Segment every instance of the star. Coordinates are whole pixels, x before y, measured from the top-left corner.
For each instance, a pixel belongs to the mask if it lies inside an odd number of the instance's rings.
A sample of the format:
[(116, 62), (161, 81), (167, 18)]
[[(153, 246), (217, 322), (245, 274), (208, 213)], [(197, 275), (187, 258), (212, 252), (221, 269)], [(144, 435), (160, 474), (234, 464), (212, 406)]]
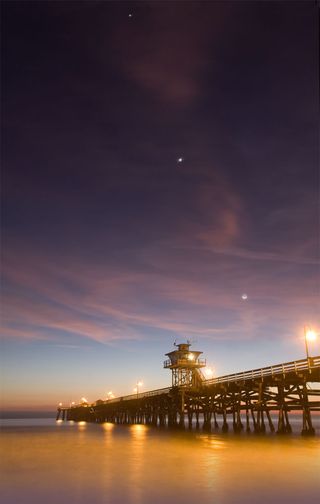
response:
[(185, 160), (184, 159), (183, 157), (179, 157), (178, 159), (177, 157), (177, 163), (181, 163)]

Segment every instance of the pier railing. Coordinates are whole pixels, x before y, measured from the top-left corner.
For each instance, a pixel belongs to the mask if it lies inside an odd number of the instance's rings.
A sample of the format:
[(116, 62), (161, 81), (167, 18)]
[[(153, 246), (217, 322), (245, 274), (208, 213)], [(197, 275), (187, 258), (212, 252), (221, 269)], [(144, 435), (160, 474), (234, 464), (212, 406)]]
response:
[(165, 387), (167, 388), (158, 389), (150, 391), (131, 394), (126, 396), (118, 397), (104, 401), (103, 400), (103, 404), (108, 404), (117, 402), (122, 401), (137, 399), (165, 394), (169, 393), (171, 389), (171, 387)]
[[(110, 422), (120, 424), (143, 424), (164, 427), (185, 428), (185, 417), (191, 430), (194, 426), (194, 415), (196, 428), (200, 428), (199, 417), (204, 430), (210, 432), (214, 421), (214, 428), (220, 428), (217, 419), (220, 415), (222, 432), (227, 432), (229, 428), (227, 418), (231, 419), (234, 432), (240, 433), (245, 424), (247, 433), (252, 429), (257, 433), (265, 433), (268, 425), (271, 433), (275, 432), (283, 434), (292, 432), (289, 413), (298, 411), (302, 412), (301, 421), (301, 435), (315, 435), (316, 431), (312, 423), (312, 412), (320, 412), (320, 388), (313, 388), (313, 383), (320, 384), (320, 356), (314, 357), (231, 374), (215, 378), (194, 380), (196, 387), (169, 387), (143, 392), (136, 391), (136, 393), (121, 397), (99, 400), (91, 404), (86, 403), (58, 408), (56, 419), (91, 422)], [(274, 425), (275, 419), (270, 415), (277, 412), (277, 425)]]
[(320, 356), (316, 356), (316, 357), (294, 361), (287, 363), (279, 364), (247, 371), (232, 374), (206, 380), (202, 383), (206, 386), (222, 383), (229, 383), (241, 381), (246, 381), (259, 378), (279, 376), (280, 375), (284, 376), (289, 373), (298, 373), (301, 371), (311, 370), (320, 367)]
[[(303, 359), (287, 363), (283, 363), (247, 371), (236, 373), (214, 378), (203, 380), (203, 387), (224, 383), (230, 383), (241, 382), (269, 377), (275, 377), (284, 376), (290, 373), (297, 373), (307, 371), (312, 371), (313, 369), (320, 368), (320, 356), (316, 356), (308, 359)], [(172, 388), (169, 387), (143, 392), (136, 393), (99, 402), (99, 404), (108, 404), (117, 403), (121, 401), (125, 401), (149, 397), (168, 394)], [(76, 405), (72, 407), (77, 407), (80, 405)]]

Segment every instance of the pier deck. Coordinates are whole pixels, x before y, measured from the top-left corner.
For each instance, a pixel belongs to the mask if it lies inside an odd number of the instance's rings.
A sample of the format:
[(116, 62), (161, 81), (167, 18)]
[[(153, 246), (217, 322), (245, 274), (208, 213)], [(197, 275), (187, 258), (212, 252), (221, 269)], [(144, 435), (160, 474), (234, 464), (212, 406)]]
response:
[[(224, 432), (228, 431), (230, 422), (234, 431), (239, 432), (244, 429), (262, 433), (268, 429), (272, 432), (285, 433), (291, 432), (289, 413), (293, 411), (301, 411), (301, 431), (303, 435), (313, 435), (315, 431), (312, 422), (311, 412), (320, 411), (320, 381), (320, 356), (232, 374), (206, 380), (199, 379), (196, 386), (179, 386), (163, 388), (102, 401), (97, 401), (91, 404), (80, 404), (67, 408), (58, 408), (57, 419), (96, 422), (112, 422), (122, 424), (143, 423), (156, 426), (184, 428), (201, 427), (207, 431), (220, 427)], [(278, 418), (275, 426), (270, 413), (276, 411)]]

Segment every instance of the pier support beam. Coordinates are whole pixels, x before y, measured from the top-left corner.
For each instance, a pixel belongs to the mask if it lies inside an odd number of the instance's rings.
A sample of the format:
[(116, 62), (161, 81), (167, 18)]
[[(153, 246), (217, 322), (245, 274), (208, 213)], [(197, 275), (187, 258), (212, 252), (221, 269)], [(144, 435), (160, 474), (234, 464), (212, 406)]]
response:
[(267, 406), (266, 409), (266, 413), (269, 425), (269, 428), (272, 433), (275, 432), (275, 428), (273, 424), (269, 409), (268, 408)]
[(301, 433), (304, 436), (311, 436), (315, 435), (315, 430), (312, 424), (312, 420), (310, 410), (308, 397), (307, 386), (306, 381), (304, 381), (302, 388), (302, 393), (300, 393), (301, 401), (302, 399), (303, 411), (303, 425)]
[[(216, 411), (214, 408), (213, 413), (214, 423), (214, 427), (215, 429), (219, 429), (219, 425), (217, 421), (216, 415)], [(214, 407), (215, 409), (215, 406)]]
[[(235, 432), (239, 432), (243, 429), (242, 418), (245, 414), (245, 426), (247, 433), (253, 428), (256, 433), (265, 432), (266, 428), (273, 432), (277, 429), (277, 433), (282, 434), (291, 432), (290, 411), (302, 411), (302, 435), (315, 435), (311, 413), (320, 410), (320, 401), (316, 398), (317, 393), (309, 388), (309, 383), (320, 383), (320, 356), (309, 360), (308, 367), (304, 360), (261, 369), (211, 380), (204, 382), (193, 382), (189, 384), (175, 385), (171, 388), (152, 391), (144, 394), (127, 396), (106, 401), (99, 400), (91, 405), (79, 404), (69, 408), (58, 406), (56, 420), (69, 420), (101, 423), (106, 421), (121, 424), (143, 423), (147, 425), (184, 429), (186, 424), (191, 429), (202, 427), (204, 431), (210, 431), (212, 427), (218, 428), (217, 415), (222, 415), (222, 432), (228, 432), (228, 414)], [(274, 425), (271, 414), (278, 410), (278, 423)]]
[(184, 420), (185, 416), (185, 391), (183, 388), (181, 391), (180, 403), (179, 414), (179, 429), (184, 430), (185, 428), (185, 424)]
[(229, 429), (227, 421), (227, 413), (225, 407), (222, 412), (223, 416), (223, 419), (222, 432), (228, 432)]
[(291, 426), (289, 420), (286, 402), (285, 403), (285, 398), (284, 383), (279, 383), (278, 386), (278, 404), (279, 408), (278, 425), (277, 434), (284, 434), (289, 433), (292, 431)]

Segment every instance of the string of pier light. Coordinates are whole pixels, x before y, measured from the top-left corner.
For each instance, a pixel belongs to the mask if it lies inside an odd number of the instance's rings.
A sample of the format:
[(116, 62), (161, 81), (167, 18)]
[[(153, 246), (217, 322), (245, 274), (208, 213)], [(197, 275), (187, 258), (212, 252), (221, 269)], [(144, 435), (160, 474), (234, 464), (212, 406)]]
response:
[(212, 368), (210, 367), (205, 367), (203, 371), (204, 374), (207, 379), (209, 379), (213, 377), (214, 372)]

